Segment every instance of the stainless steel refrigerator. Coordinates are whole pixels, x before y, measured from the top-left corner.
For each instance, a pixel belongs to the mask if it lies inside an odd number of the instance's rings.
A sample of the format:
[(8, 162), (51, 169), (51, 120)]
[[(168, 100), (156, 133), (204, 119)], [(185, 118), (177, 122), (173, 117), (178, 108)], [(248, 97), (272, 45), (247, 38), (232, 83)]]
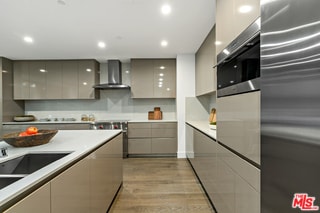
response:
[(320, 0), (261, 0), (261, 172), (261, 213), (284, 213), (310, 211), (316, 211), (320, 205)]

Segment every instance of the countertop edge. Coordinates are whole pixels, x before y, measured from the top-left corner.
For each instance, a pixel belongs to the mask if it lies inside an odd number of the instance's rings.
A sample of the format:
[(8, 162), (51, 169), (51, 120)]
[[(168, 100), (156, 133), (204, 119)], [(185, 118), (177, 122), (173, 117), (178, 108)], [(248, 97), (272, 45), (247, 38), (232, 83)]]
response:
[(213, 130), (209, 128), (209, 123), (205, 121), (186, 121), (185, 123), (200, 131), (204, 134), (216, 141), (217, 141), (216, 132), (216, 130)]
[[(22, 155), (30, 153), (49, 152), (71, 152), (70, 154), (42, 168), (35, 172), (30, 174), (23, 178), (0, 190), (0, 211), (5, 206), (12, 200), (17, 198), (23, 193), (27, 192), (40, 183), (44, 181), (48, 178), (58, 173), (70, 165), (72, 165), (98, 148), (120, 134), (121, 134), (121, 130), (98, 130), (100, 131), (86, 130), (84, 134), (82, 130), (59, 130), (60, 138), (57, 133), (54, 143), (50, 142), (44, 145), (27, 148), (18, 148), (12, 147), (4, 142), (1, 142), (1, 147), (6, 146), (8, 149), (9, 157), (0, 160), (2, 162), (15, 158)], [(94, 137), (92, 135), (95, 131), (98, 136), (96, 141), (91, 141), (89, 145), (83, 144), (81, 146), (75, 143), (77, 141), (81, 141), (82, 137), (81, 136), (90, 136), (91, 140)], [(72, 137), (72, 142), (76, 144), (74, 148), (70, 148), (69, 144), (65, 145), (65, 148), (58, 147), (60, 144), (61, 140), (67, 140)], [(75, 133), (80, 133), (79, 139), (71, 135), (79, 135)], [(57, 147), (55, 150), (51, 150), (53, 146)], [(10, 150), (14, 153), (10, 155)]]

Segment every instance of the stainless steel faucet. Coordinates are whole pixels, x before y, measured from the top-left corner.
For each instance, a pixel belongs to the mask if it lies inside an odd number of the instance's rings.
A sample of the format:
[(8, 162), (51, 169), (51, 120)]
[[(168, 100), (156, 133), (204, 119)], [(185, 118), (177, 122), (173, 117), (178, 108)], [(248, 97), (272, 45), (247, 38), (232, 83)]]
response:
[(7, 155), (7, 150), (6, 152), (7, 148), (1, 148), (0, 157), (6, 157)]

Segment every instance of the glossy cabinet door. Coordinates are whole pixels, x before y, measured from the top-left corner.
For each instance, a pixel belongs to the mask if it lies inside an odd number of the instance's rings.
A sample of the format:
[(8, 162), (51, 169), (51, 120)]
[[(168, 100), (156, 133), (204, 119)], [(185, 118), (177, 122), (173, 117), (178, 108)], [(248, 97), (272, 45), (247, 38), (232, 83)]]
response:
[(218, 212), (225, 213), (233, 212), (238, 213), (253, 213), (260, 212), (260, 170), (254, 166), (248, 163), (222, 146), (218, 146), (218, 161), (217, 178), (215, 196), (216, 200), (214, 203), (216, 207)]
[(132, 59), (131, 62), (131, 97), (134, 98), (153, 98), (154, 90), (154, 82), (153, 77), (154, 79), (153, 66), (153, 60)]
[(63, 92), (62, 85), (62, 62), (60, 61), (46, 61), (46, 72), (47, 82), (46, 86), (47, 86), (46, 92), (47, 94), (46, 98), (49, 99), (61, 99), (62, 97)]
[(90, 160), (91, 191), (92, 192), (91, 201), (91, 212), (106, 212), (110, 205), (118, 189), (121, 185), (122, 181), (122, 135), (113, 139), (101, 147), (96, 151), (89, 156)]
[(29, 79), (30, 89), (29, 87), (30, 92), (29, 99), (42, 99), (46, 98), (46, 65), (44, 61), (31, 61), (33, 62), (29, 62)]
[(216, 77), (216, 68), (213, 68), (216, 63), (215, 39), (215, 28), (214, 26), (196, 53), (196, 58), (195, 62), (196, 68), (196, 77), (195, 75), (196, 81), (196, 96), (198, 96), (210, 93), (216, 91), (217, 80)]
[(5, 213), (34, 213), (38, 212), (45, 213), (51, 213), (50, 196), (50, 183), (46, 183), (46, 184), (42, 186), (32, 193), (24, 198), (8, 209), (3, 212)]
[(63, 94), (62, 98), (65, 99), (77, 99), (78, 95), (78, 62), (76, 61), (63, 61), (62, 64), (62, 69), (63, 77), (62, 84), (63, 90)]
[(51, 99), (92, 99), (99, 98), (99, 91), (92, 88), (92, 86), (99, 82), (99, 73), (98, 75), (99, 66), (98, 62), (94, 60), (66, 60), (62, 61), (56, 60), (51, 60), (47, 61), (42, 60), (38, 61), (14, 61), (14, 99), (18, 100)]
[(223, 97), (217, 99), (217, 121), (218, 125), (217, 132), (217, 137), (219, 141), (232, 149), (260, 165), (260, 91), (256, 91), (258, 92), (254, 92), (231, 96)]
[(216, 54), (218, 54), (228, 45), (243, 31), (260, 16), (260, 0), (217, 0), (216, 19), (216, 40), (220, 43), (216, 49)]
[(78, 73), (79, 81), (78, 79), (79, 93), (78, 98), (82, 99), (92, 98), (92, 100), (95, 96), (95, 89), (91, 87), (95, 84), (96, 80), (96, 76), (94, 73), (97, 68), (95, 66), (95, 61), (91, 60), (85, 60), (83, 61), (79, 61), (78, 64)]
[(132, 98), (176, 98), (176, 59), (131, 59), (131, 92)]
[(177, 151), (177, 126), (176, 122), (144, 122), (140, 123), (128, 123), (128, 150), (129, 154), (133, 155), (137, 154), (142, 155), (176, 155)]
[(17, 100), (21, 100), (28, 99), (29, 97), (30, 92), (29, 87), (30, 87), (29, 78), (29, 63), (26, 61), (18, 61), (14, 63), (14, 73), (13, 71), (14, 79), (14, 99)]
[(86, 157), (59, 175), (51, 181), (51, 203), (52, 213), (66, 213), (73, 212), (84, 213), (91, 212), (91, 206), (90, 199), (91, 195), (90, 190), (90, 161), (88, 157)]
[(176, 96), (176, 61), (173, 59), (160, 59), (156, 60), (153, 60), (154, 64), (153, 63), (154, 68), (153, 72), (154, 72), (153, 84), (153, 88), (154, 92), (153, 96), (157, 98), (175, 98)]

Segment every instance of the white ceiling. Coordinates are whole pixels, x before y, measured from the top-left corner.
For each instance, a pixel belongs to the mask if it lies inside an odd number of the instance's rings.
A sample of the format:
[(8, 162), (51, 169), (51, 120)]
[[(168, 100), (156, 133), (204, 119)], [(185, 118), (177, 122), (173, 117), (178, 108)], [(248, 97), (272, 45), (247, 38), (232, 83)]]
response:
[[(14, 60), (25, 59), (75, 59), (94, 58), (101, 62), (111, 59), (119, 59), (125, 62), (131, 58), (169, 58), (174, 57), (178, 54), (184, 54), (195, 53), (215, 23), (215, 0), (0, 0), (0, 55)], [(164, 16), (161, 12), (161, 6), (165, 3), (171, 4), (172, 10), (168, 16)], [(33, 37), (34, 42), (30, 44), (25, 43), (22, 38), (27, 35)], [(96, 46), (99, 41), (103, 41), (107, 44), (105, 49), (101, 49)], [(168, 40), (168, 46), (164, 48), (159, 45), (162, 39)]]

